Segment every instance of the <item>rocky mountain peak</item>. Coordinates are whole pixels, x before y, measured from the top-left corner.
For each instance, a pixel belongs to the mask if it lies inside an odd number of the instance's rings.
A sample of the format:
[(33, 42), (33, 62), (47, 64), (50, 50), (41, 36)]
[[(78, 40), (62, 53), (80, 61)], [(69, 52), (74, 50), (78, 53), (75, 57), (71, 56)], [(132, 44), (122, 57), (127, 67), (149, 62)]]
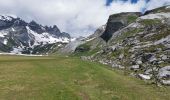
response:
[(37, 54), (46, 53), (53, 50), (53, 49), (58, 48), (63, 46), (71, 41), (71, 36), (67, 33), (61, 33), (57, 26), (55, 24), (53, 27), (49, 26), (43, 26), (34, 21), (32, 21), (29, 23), (28, 23), (23, 20), (19, 18), (15, 18), (10, 16), (1, 16), (0, 19), (0, 51), (3, 52), (20, 53)]
[(0, 20), (7, 21), (13, 21), (11, 20), (18, 18), (14, 16), (4, 15), (0, 15)]
[(15, 20), (13, 24), (13, 27), (26, 26), (27, 24), (25, 21), (19, 18), (15, 19)]
[(42, 25), (39, 24), (34, 21), (30, 21), (32, 22), (28, 23), (28, 25), (31, 29), (31, 30), (35, 31), (40, 34), (44, 32), (45, 32), (45, 30)]

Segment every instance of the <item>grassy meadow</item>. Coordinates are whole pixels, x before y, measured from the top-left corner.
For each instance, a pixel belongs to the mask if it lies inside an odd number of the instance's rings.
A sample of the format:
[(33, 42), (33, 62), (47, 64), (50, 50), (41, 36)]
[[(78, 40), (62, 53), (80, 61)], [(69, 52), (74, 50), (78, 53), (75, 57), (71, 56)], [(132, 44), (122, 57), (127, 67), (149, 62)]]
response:
[(124, 76), (123, 72), (111, 69), (107, 66), (96, 63), (86, 62), (88, 61), (82, 61), (78, 58), (74, 57), (57, 57), (52, 56), (46, 57), (35, 57), (13, 56), (5, 56), (1, 55), (0, 58), (0, 100), (169, 100), (170, 96), (170, 87), (157, 87), (153, 85), (149, 85), (144, 81), (128, 76)]

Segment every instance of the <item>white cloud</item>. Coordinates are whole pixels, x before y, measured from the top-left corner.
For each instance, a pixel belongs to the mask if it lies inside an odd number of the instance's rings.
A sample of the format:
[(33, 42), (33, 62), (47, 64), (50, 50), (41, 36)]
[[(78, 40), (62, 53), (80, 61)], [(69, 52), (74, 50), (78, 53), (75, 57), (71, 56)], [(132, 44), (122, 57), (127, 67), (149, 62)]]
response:
[[(106, 23), (109, 16), (110, 15), (115, 13), (124, 12), (128, 12), (141, 11), (142, 7), (143, 7), (147, 4), (145, 4), (145, 0), (139, 0), (139, 2), (135, 4), (131, 4), (130, 0), (126, 2), (118, 1), (112, 2), (110, 6), (105, 7), (106, 0), (0, 0), (0, 13), (3, 14), (14, 14), (18, 16), (27, 21), (34, 20), (44, 25), (52, 25), (56, 24), (61, 30), (70, 33), (74, 36), (85, 36), (90, 34), (98, 27)], [(162, 0), (159, 2), (166, 1), (170, 1), (168, 0)], [(159, 0), (152, 0), (152, 2), (157, 1)]]
[(146, 5), (148, 10), (152, 9), (163, 6), (163, 5), (167, 5), (170, 4), (170, 0), (150, 0), (150, 2)]

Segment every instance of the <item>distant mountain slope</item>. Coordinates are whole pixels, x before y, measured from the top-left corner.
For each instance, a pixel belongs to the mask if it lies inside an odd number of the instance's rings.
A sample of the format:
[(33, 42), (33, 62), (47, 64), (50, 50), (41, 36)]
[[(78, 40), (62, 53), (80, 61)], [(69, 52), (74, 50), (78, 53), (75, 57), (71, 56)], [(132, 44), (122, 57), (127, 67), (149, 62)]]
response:
[(14, 53), (18, 53), (35, 54), (46, 53), (54, 48), (56, 48), (66, 44), (70, 42), (71, 38), (69, 34), (64, 32), (60, 32), (60, 31), (56, 25), (52, 26), (54, 27), (43, 26), (39, 24), (34, 21), (32, 21), (29, 23), (26, 22), (19, 18), (10, 16), (2, 15), (0, 15), (0, 51), (5, 52)]
[[(64, 47), (59, 50), (59, 53), (70, 54), (76, 52), (74, 51), (78, 52), (81, 51), (83, 52), (87, 50), (87, 47), (90, 47), (92, 52), (95, 48), (99, 47), (99, 44), (102, 48), (102, 44), (103, 45), (107, 43), (100, 37), (103, 33), (105, 30), (106, 26), (104, 25), (100, 27), (95, 31), (95, 33), (86, 38), (82, 37), (80, 37), (76, 39), (74, 40), (76, 41), (71, 42)], [(89, 42), (90, 44), (87, 43)], [(94, 43), (91, 43), (92, 42)]]
[[(84, 49), (84, 51), (75, 51), (75, 55), (78, 52), (82, 54), (82, 59), (86, 60), (95, 61), (112, 66), (113, 68), (117, 68), (122, 69), (126, 72), (133, 76), (146, 80), (150, 80), (155, 83), (158, 84), (170, 85), (170, 29), (170, 6), (165, 6), (163, 7), (148, 11), (143, 15), (141, 15), (138, 17), (132, 13), (123, 13), (112, 15), (110, 16), (117, 16), (115, 17), (109, 17), (109, 19), (107, 23), (105, 31), (100, 35), (102, 39), (107, 43), (105, 44), (97, 44), (99, 45), (103, 45), (99, 47), (101, 48), (95, 47), (97, 48), (93, 48), (91, 47), (97, 43), (98, 42), (93, 42), (93, 40), (87, 42), (78, 47), (77, 48), (77, 49), (82, 48), (83, 45), (84, 47), (89, 49)], [(123, 22), (128, 22), (129, 18), (131, 19), (130, 23), (123, 24)], [(91, 52), (92, 50), (96, 50), (93, 52)]]

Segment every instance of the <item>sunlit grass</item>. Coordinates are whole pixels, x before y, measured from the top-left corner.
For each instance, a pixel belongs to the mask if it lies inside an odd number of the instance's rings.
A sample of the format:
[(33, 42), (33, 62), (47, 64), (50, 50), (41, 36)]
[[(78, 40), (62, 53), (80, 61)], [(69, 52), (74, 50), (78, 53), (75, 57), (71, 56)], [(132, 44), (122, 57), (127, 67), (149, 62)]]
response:
[(166, 87), (159, 88), (151, 85), (148, 85), (142, 81), (131, 77), (125, 76), (120, 72), (110, 69), (106, 66), (100, 64), (83, 61), (77, 58), (61, 57), (34, 57), (12, 56), (0, 56), (0, 100), (168, 100), (170, 96), (170, 88)]

